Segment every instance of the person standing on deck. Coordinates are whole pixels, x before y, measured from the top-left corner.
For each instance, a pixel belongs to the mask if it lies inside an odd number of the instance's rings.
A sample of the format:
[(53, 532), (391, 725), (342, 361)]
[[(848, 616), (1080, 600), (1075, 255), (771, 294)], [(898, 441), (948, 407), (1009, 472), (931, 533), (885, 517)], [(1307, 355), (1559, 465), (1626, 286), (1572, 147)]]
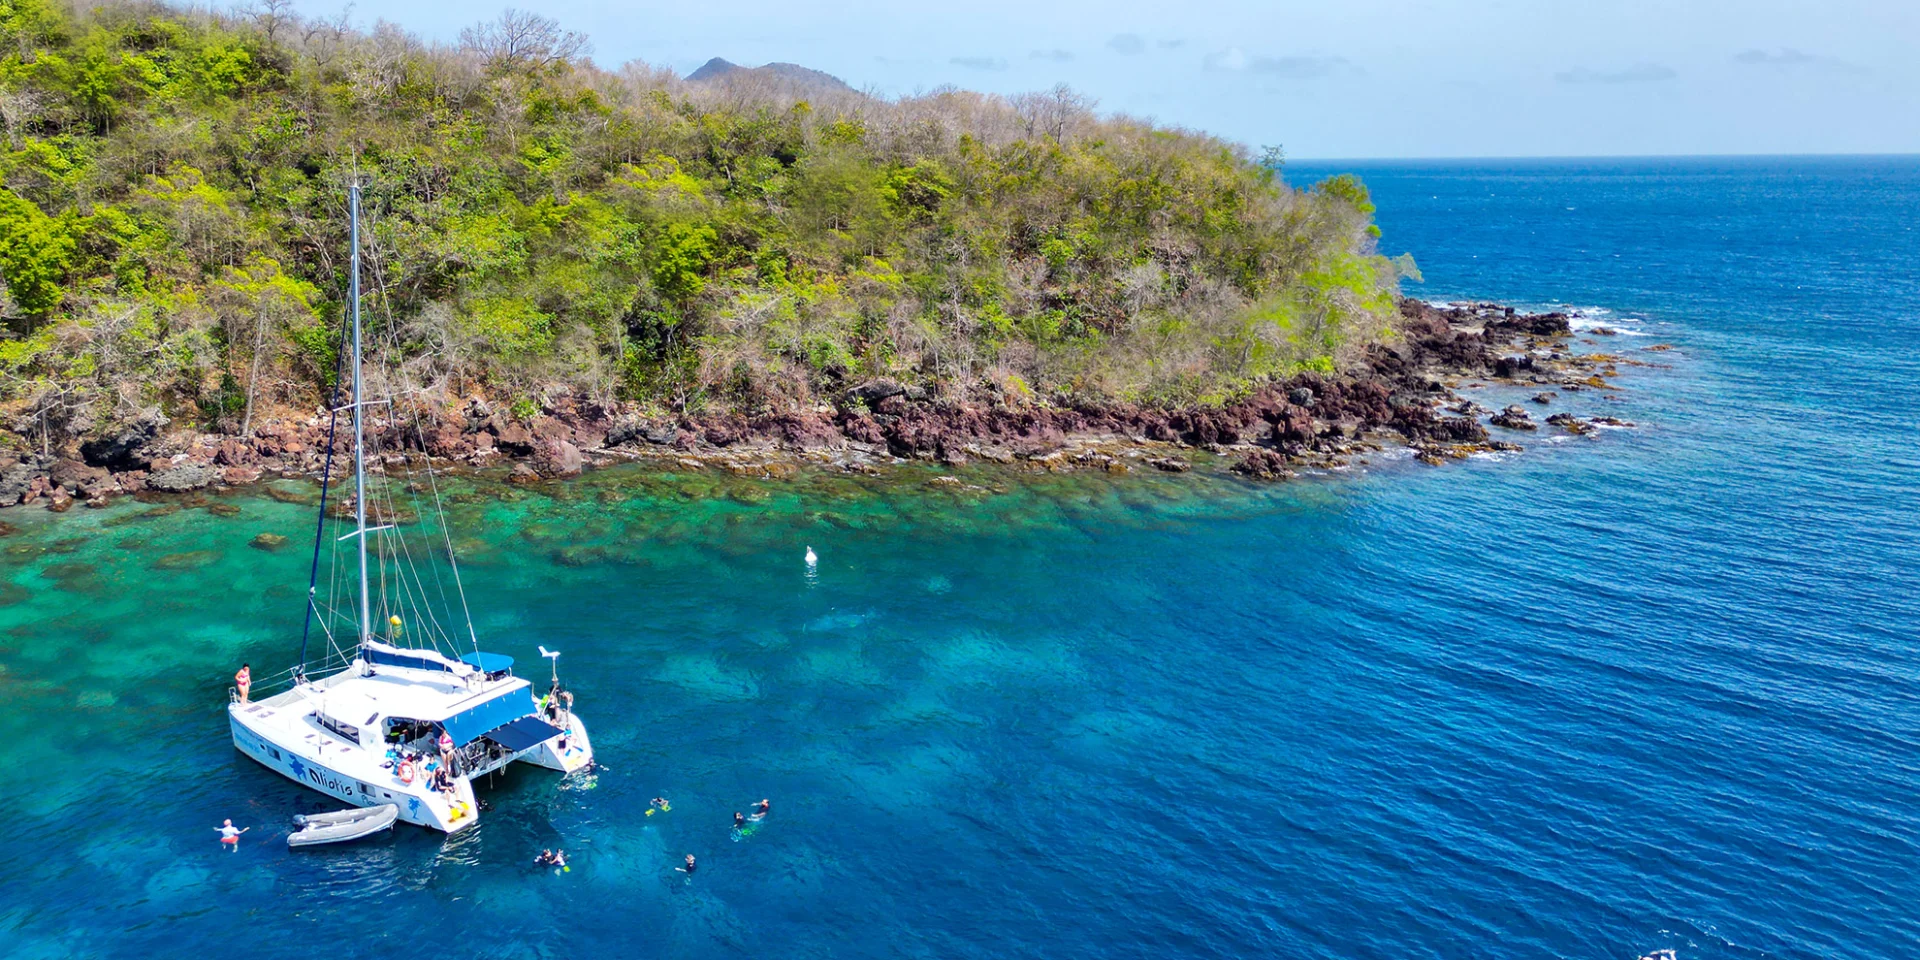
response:
[(249, 702), (251, 683), (250, 664), (244, 663), (234, 677), (235, 682), (238, 692), (239, 702), (244, 704)]

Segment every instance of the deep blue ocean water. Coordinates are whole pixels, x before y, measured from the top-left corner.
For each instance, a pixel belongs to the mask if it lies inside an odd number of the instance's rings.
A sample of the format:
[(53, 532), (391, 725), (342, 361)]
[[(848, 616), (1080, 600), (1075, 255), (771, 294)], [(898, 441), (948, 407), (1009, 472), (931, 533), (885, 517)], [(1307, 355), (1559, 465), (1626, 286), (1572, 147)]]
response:
[[(958, 495), (905, 479), (812, 477), (784, 485), (614, 470), (519, 500), (472, 496), (452, 516), (483, 641), (539, 671), (534, 644), (557, 648), (608, 770), (590, 780), (516, 771), (494, 786), (480, 827), (449, 842), (414, 828), (360, 847), (290, 854), (286, 817), (325, 802), (241, 758), (226, 738), (225, 687), (235, 665), (291, 662), (306, 557), (246, 546), (262, 530), (303, 539), (308, 511), (249, 490), (221, 501), (239, 514), (125, 504), (101, 511), (0, 513), (22, 529), (0, 547), (0, 954), (9, 957), (1360, 957), (1631, 957), (1669, 946), (1684, 959), (1920, 956), (1920, 598), (1920, 436), (1920, 158), (1534, 161), (1292, 165), (1292, 181), (1355, 169), (1374, 189), (1386, 253), (1412, 252), (1426, 276), (1413, 295), (1578, 306), (1622, 332), (1602, 347), (1656, 366), (1628, 367), (1618, 399), (1568, 398), (1639, 426), (1441, 468), (1379, 463), (1369, 474), (1261, 487), (1210, 476), (980, 480), (998, 495)], [(744, 842), (729, 840), (730, 814), (764, 795), (775, 813)], [(213, 840), (221, 817), (255, 828), (232, 855)], [(524, 866), (550, 845), (576, 858), (563, 876)], [(671, 869), (689, 851), (703, 864), (691, 884)], [(674, 810), (646, 817), (647, 799), (665, 794)]]

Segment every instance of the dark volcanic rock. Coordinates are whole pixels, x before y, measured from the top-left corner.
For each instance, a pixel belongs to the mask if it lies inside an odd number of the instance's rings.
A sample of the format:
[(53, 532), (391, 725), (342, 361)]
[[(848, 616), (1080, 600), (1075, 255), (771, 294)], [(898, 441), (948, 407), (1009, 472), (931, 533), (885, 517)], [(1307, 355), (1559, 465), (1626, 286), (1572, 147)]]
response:
[(857, 400), (871, 407), (890, 397), (905, 395), (908, 391), (905, 386), (889, 378), (877, 378), (858, 385), (848, 390), (847, 395), (850, 400)]
[(531, 430), (517, 421), (511, 421), (499, 426), (496, 432), (497, 445), (502, 451), (514, 456), (530, 456), (535, 450), (535, 438)]
[(552, 478), (578, 475), (582, 471), (583, 463), (581, 451), (573, 443), (562, 440), (548, 440), (543, 443), (532, 459), (532, 468), (542, 476)]
[(1275, 451), (1260, 449), (1252, 452), (1232, 467), (1232, 471), (1255, 479), (1269, 480), (1291, 478), (1297, 475), (1287, 465), (1286, 459)]
[(1495, 425), (1510, 429), (1527, 430), (1537, 430), (1537, 425), (1532, 422), (1530, 415), (1525, 409), (1513, 404), (1500, 413), (1491, 418), (1490, 422)]
[(1512, 356), (1500, 357), (1494, 364), (1494, 375), (1501, 378), (1513, 378), (1521, 371), (1530, 371), (1535, 369), (1534, 357), (1530, 356)]
[(1565, 313), (1555, 313), (1511, 315), (1487, 324), (1487, 330), (1524, 334), (1541, 337), (1567, 336), (1571, 334), (1570, 318)]
[(49, 473), (50, 478), (54, 484), (76, 490), (108, 480), (111, 474), (106, 468), (93, 466), (77, 461), (63, 459), (55, 461)]
[(88, 465), (113, 469), (133, 469), (143, 465), (147, 457), (147, 448), (156, 438), (160, 429), (168, 423), (165, 417), (151, 416), (138, 419), (113, 432), (82, 443), (80, 453)]
[(189, 462), (172, 466), (162, 471), (154, 473), (147, 478), (146, 485), (148, 489), (167, 492), (181, 492), (207, 487), (220, 480), (220, 469), (210, 464)]
[(1578, 434), (1590, 433), (1593, 428), (1588, 424), (1570, 413), (1562, 412), (1551, 415), (1545, 419), (1548, 424), (1558, 426), (1571, 433)]
[(657, 423), (638, 418), (628, 418), (616, 422), (608, 428), (605, 444), (610, 448), (641, 442), (664, 446), (671, 446), (679, 439), (681, 431), (673, 423)]

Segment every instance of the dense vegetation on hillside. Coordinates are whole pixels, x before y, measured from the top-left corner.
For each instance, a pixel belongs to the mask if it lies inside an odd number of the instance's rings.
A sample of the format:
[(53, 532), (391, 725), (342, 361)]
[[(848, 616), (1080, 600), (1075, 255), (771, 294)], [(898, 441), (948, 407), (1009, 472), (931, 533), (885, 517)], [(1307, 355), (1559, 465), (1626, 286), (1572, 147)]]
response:
[(1009, 99), (951, 90), (897, 100), (786, 85), (752, 74), (694, 85), (637, 63), (610, 73), (583, 59), (581, 39), (538, 17), (514, 13), (467, 31), (457, 47), (433, 47), (385, 25), (368, 32), (289, 16), (286, 0), (226, 16), (126, 3), (73, 11), (56, 0), (0, 0), (0, 396), (6, 428), (37, 443), (83, 435), (146, 411), (229, 431), (268, 409), (312, 410), (332, 376), (346, 291), (346, 184), (355, 176), (366, 186), (366, 315), (402, 386), (432, 397), (484, 392), (529, 415), (555, 389), (675, 411), (787, 409), (843, 397), (845, 386), (885, 374), (944, 396), (1023, 402), (1102, 397), (1181, 403), (1223, 398), (1262, 378), (1340, 362), (1344, 351), (1387, 332), (1400, 266), (1376, 256), (1366, 189), (1350, 177), (1295, 191), (1244, 149), (1207, 136), (1096, 114), (1067, 89)]

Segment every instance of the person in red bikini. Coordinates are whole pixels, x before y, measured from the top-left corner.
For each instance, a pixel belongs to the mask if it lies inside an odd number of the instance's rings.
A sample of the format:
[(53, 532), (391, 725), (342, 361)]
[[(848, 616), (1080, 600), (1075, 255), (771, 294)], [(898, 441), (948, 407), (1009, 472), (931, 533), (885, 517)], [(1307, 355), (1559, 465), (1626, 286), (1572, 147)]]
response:
[(244, 664), (234, 677), (238, 692), (239, 702), (244, 704), (249, 702), (251, 683), (250, 664)]

